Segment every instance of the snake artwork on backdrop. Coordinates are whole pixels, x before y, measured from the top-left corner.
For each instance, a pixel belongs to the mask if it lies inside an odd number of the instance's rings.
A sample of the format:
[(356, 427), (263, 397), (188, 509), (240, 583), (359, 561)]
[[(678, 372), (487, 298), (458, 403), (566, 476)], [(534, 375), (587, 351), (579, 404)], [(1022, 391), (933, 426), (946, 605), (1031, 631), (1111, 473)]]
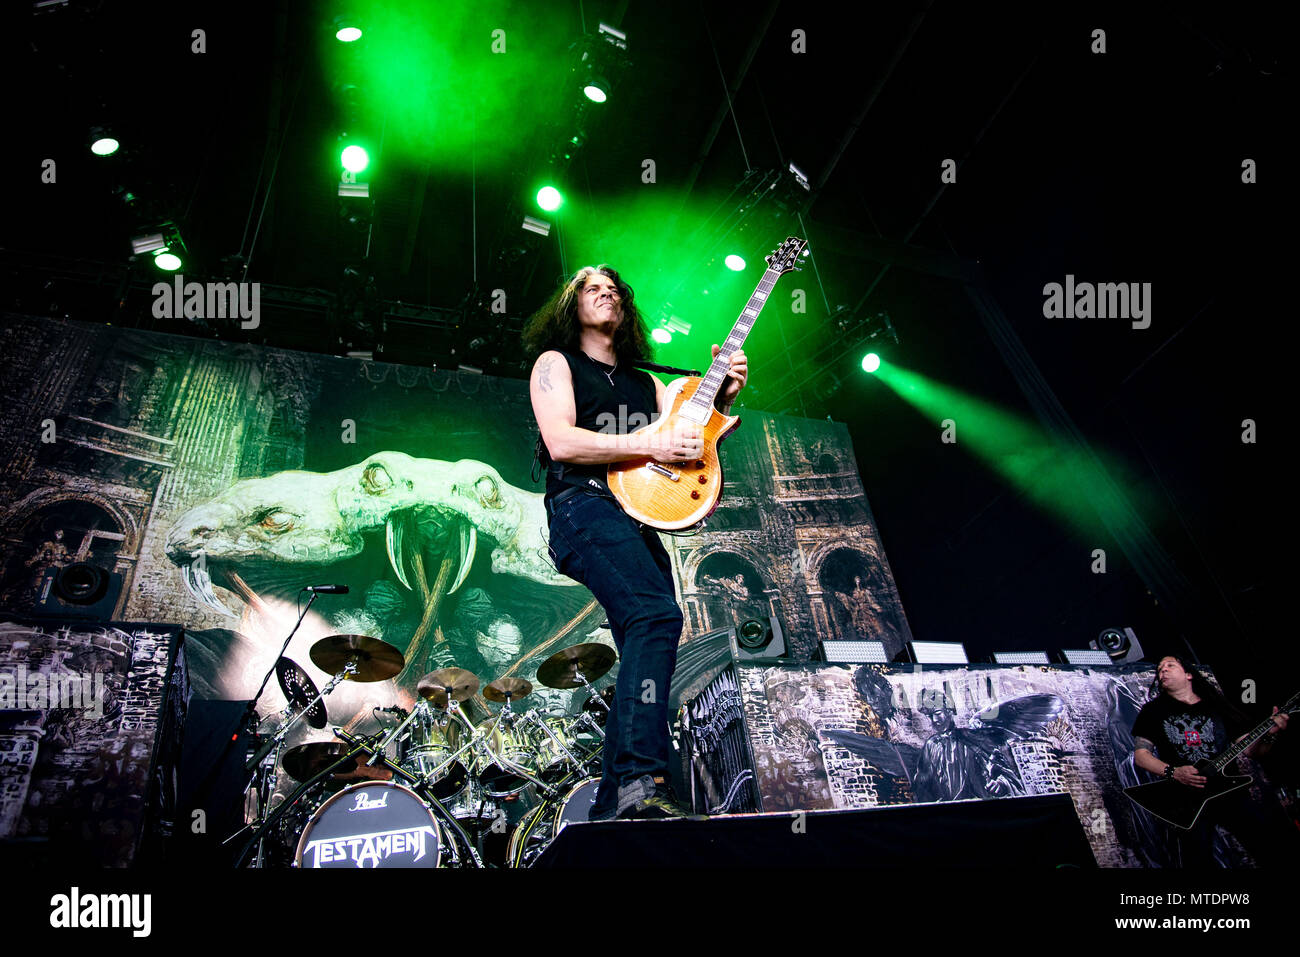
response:
[[(526, 657), (589, 638), (565, 635), (595, 606), (590, 602), (575, 616), (555, 611), (572, 607), (577, 583), (555, 570), (548, 560), (543, 495), (509, 485), (494, 468), (476, 460), (443, 461), (388, 451), (374, 454), (355, 465), (327, 473), (293, 470), (242, 480), (179, 516), (167, 537), (166, 554), (180, 569), (188, 592), (200, 603), (227, 616), (238, 617), (215, 593), (214, 584), (236, 593), (257, 610), (269, 595), (290, 600), (302, 585), (337, 580), (364, 594), (364, 604), (328, 616), (335, 631), (380, 637), (403, 652), (407, 662), (397, 684), (408, 685), (426, 671), (453, 664), (475, 671), (483, 682), (517, 671)], [(519, 624), (503, 603), (532, 618), (549, 616), (549, 640), (526, 648)], [(483, 546), (490, 548), (488, 588), (463, 587)], [(570, 625), (550, 635), (566, 619)]]

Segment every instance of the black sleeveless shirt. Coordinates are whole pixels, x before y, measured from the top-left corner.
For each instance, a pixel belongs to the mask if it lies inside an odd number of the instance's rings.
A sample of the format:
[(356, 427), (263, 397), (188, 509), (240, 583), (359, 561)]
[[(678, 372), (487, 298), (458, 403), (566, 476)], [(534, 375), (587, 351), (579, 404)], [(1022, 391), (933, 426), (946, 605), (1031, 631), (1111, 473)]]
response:
[[(609, 434), (627, 434), (657, 418), (657, 391), (654, 379), (648, 373), (621, 362), (614, 366), (595, 360), (580, 350), (558, 349), (569, 365), (574, 391), (576, 427)], [(583, 485), (600, 494), (610, 494), (606, 483), (607, 465), (558, 463), (552, 460), (543, 441), (541, 450), (542, 464), (547, 466), (546, 500), (571, 485)]]

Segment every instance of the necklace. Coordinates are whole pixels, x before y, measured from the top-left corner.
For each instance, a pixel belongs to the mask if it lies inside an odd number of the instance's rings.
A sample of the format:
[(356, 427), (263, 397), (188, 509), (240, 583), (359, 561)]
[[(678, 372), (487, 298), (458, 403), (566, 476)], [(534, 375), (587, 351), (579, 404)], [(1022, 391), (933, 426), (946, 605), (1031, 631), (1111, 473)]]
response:
[[(614, 388), (614, 384), (612, 376), (613, 372), (617, 370), (618, 365), (617, 360), (611, 369), (607, 371), (602, 368), (600, 370), (607, 378), (611, 387)], [(596, 360), (584, 351), (584, 353), (591, 362), (601, 368), (603, 364)]]

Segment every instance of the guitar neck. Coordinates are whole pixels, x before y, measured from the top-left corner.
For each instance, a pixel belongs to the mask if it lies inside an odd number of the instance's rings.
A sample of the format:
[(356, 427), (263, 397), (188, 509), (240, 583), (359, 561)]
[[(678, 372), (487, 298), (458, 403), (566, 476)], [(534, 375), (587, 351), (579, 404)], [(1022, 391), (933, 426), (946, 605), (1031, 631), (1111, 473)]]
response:
[(767, 268), (725, 340), (691, 401), (706, 410), (712, 407), (729, 371), (731, 356), (741, 348), (781, 274), (775, 269)]
[[(1211, 761), (1211, 765), (1216, 772), (1220, 772), (1239, 757), (1251, 746), (1268, 734), (1274, 723), (1271, 717), (1264, 721), (1240, 740), (1232, 745)], [(1300, 708), (1300, 692), (1294, 695), (1279, 709), (1280, 713), (1291, 713)]]

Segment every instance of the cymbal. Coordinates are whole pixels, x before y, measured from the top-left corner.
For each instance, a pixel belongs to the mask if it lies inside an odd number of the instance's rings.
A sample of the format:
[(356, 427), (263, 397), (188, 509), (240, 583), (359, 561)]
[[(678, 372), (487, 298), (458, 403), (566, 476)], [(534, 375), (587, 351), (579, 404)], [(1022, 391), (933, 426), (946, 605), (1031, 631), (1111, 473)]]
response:
[(379, 639), (363, 635), (339, 634), (320, 639), (311, 646), (310, 653), (311, 660), (324, 671), (332, 675), (341, 672), (349, 661), (355, 661), (357, 670), (349, 679), (358, 682), (382, 681), (393, 677), (401, 671), (405, 663), (403, 654), (393, 646)]
[[(297, 746), (285, 752), (281, 761), (286, 772), (297, 781), (305, 782), (335, 762), (350, 750), (350, 746), (340, 742), (313, 742)], [(330, 778), (339, 780), (368, 779), (391, 779), (391, 771), (383, 768), (366, 768), (365, 763), (370, 756), (363, 752), (356, 757), (351, 765), (345, 764)], [(383, 772), (387, 772), (388, 778), (379, 777)]]
[(579, 673), (589, 682), (596, 681), (610, 670), (617, 659), (615, 651), (601, 643), (584, 643), (565, 648), (549, 657), (538, 669), (538, 681), (548, 687), (559, 689), (569, 689), (582, 686), (583, 682), (576, 677)]
[(318, 729), (324, 728), (327, 721), (327, 714), (323, 700), (317, 700), (319, 692), (309, 675), (296, 662), (282, 656), (276, 663), (275, 669), (279, 684), (293, 711), (300, 712), (307, 708), (304, 718), (311, 727)]
[(466, 700), (475, 694), (479, 687), (479, 679), (471, 672), (453, 666), (429, 673), (422, 677), (417, 684), (417, 693), (441, 709), (448, 705), (448, 689), (450, 689), (450, 698), (459, 702)]
[(513, 677), (498, 678), (484, 687), (483, 696), (488, 700), (500, 703), (508, 699), (512, 701), (518, 700), (531, 693), (533, 687), (531, 683), (525, 679)]

